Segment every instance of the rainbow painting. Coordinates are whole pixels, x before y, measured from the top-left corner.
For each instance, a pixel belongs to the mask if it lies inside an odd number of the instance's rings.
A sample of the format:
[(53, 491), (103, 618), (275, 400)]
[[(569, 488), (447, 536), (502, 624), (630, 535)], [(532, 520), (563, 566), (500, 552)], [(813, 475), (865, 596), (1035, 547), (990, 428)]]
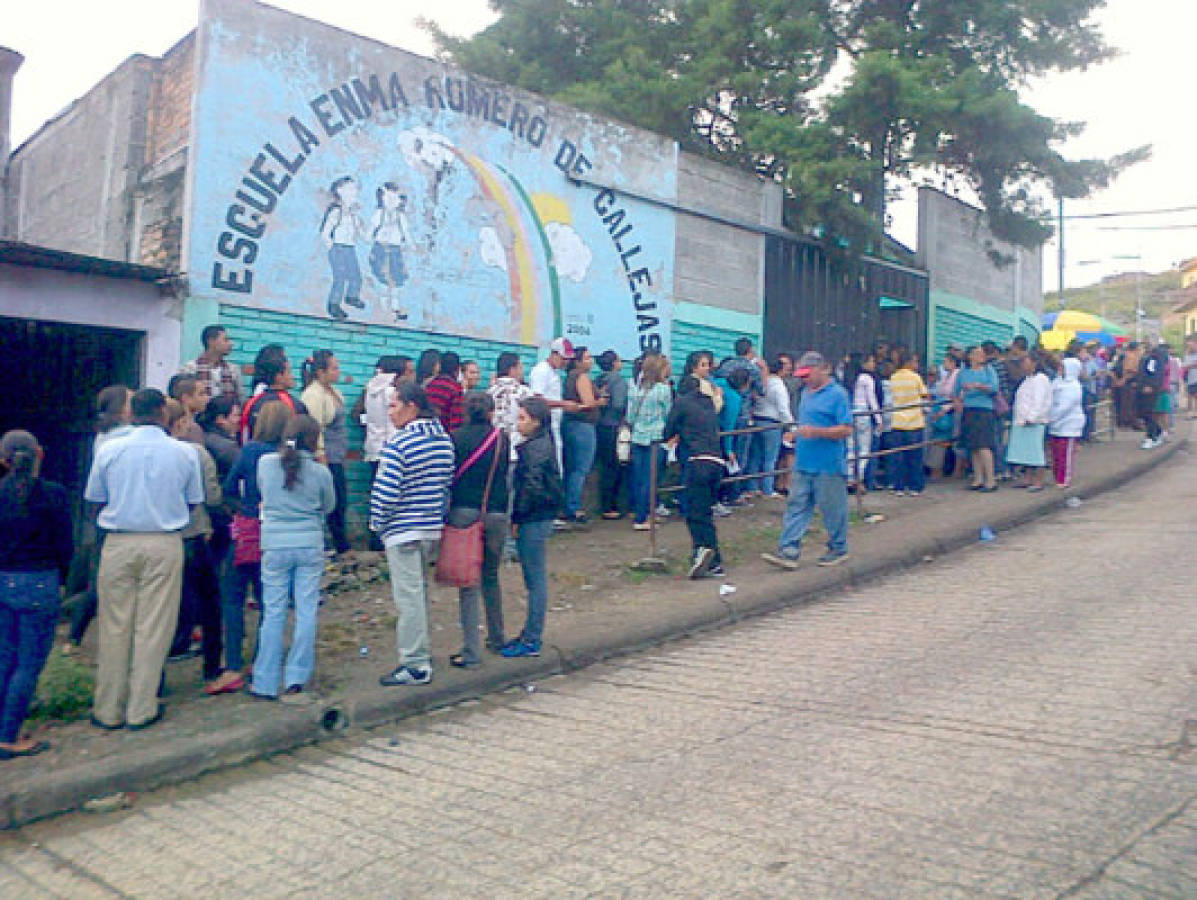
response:
[[(451, 145), (451, 150), (466, 166), (477, 181), (484, 196), (498, 207), (511, 237), (504, 245), (507, 272), (513, 306), (518, 311), (520, 342), (526, 345), (536, 345), (562, 333), (562, 314), (559, 281), (552, 257), (551, 248), (535, 204), (518, 181), (510, 172), (490, 164), (470, 152)], [(539, 321), (545, 306), (551, 313), (551, 335), (538, 335)]]

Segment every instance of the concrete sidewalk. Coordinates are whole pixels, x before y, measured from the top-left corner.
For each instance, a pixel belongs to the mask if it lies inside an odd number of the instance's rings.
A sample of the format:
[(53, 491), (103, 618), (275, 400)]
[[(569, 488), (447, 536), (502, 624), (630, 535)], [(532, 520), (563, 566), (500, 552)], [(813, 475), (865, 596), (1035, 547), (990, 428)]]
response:
[[(730, 575), (723, 581), (691, 582), (676, 576), (637, 576), (624, 590), (584, 593), (589, 585), (579, 585), (567, 612), (551, 608), (544, 655), (537, 659), (502, 660), (489, 656), (483, 667), (462, 671), (448, 667), (443, 654), (456, 649), (456, 634), (434, 635), (436, 679), (424, 688), (383, 689), (374, 680), (386, 665), (375, 658), (316, 705), (303, 709), (231, 699), (169, 698), (166, 722), (145, 732), (100, 733), (79, 722), (53, 729), (54, 750), (42, 756), (0, 763), (0, 827), (12, 827), (78, 807), (87, 800), (120, 792), (142, 791), (358, 729), (368, 728), (580, 667), (657, 643), (820, 597), (926, 561), (976, 541), (983, 525), (999, 533), (1063, 507), (1066, 497), (1089, 497), (1118, 487), (1182, 451), (1182, 439), (1153, 451), (1139, 451), (1136, 433), (1120, 433), (1113, 442), (1084, 447), (1079, 457), (1077, 484), (1068, 492), (1051, 488), (1037, 495), (1006, 488), (994, 494), (971, 494), (959, 481), (935, 483), (920, 499), (869, 495), (865, 510), (884, 515), (882, 523), (853, 525), (850, 562), (823, 570), (806, 561), (796, 572), (781, 572), (758, 560), (758, 552), (773, 549), (782, 506), (778, 503), (758, 505), (755, 516), (718, 520)], [(549, 553), (558, 586), (567, 582), (580, 553), (602, 558), (621, 553), (609, 566), (622, 570), (646, 545), (629, 543), (627, 522), (597, 524), (591, 531), (555, 539)], [(684, 526), (673, 524), (665, 528), (661, 543), (679, 559), (687, 545)], [(441, 608), (441, 620), (450, 622), (449, 610)], [(735, 585), (735, 592), (720, 591), (722, 584)]]

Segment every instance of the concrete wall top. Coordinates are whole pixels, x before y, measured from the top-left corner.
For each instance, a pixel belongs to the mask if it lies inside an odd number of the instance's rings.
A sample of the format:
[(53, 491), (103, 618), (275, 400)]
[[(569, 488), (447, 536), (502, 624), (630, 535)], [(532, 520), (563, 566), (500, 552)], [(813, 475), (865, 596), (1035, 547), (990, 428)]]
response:
[[(1042, 250), (1021, 248), (996, 239), (987, 227), (983, 211), (932, 188), (921, 187), (918, 194), (918, 262), (929, 271), (931, 292), (942, 291), (1011, 312), (1020, 306), (1040, 312), (1042, 308)], [(990, 249), (1014, 258), (1014, 262), (998, 267), (989, 256)]]
[[(765, 237), (757, 233), (711, 219), (680, 213), (676, 225), (675, 300), (752, 314), (761, 314), (763, 301)], [(678, 165), (678, 192), (684, 206), (736, 222), (781, 228), (781, 186), (690, 153), (681, 153)]]

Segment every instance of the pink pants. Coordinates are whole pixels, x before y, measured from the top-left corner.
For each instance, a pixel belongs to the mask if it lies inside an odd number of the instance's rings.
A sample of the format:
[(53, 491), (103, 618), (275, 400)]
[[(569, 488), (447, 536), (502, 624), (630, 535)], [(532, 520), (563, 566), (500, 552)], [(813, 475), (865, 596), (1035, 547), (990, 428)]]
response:
[(1057, 484), (1070, 487), (1074, 476), (1075, 451), (1077, 438), (1051, 436), (1050, 440), (1052, 455), (1053, 476)]

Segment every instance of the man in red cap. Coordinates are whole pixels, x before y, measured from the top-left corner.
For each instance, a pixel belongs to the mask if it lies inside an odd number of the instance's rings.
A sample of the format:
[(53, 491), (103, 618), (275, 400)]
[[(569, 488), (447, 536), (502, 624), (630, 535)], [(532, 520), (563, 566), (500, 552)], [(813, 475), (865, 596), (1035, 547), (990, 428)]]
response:
[(822, 515), (828, 535), (828, 550), (818, 561), (819, 566), (835, 566), (848, 558), (848, 511), (846, 465), (846, 440), (853, 431), (852, 407), (846, 391), (832, 378), (830, 366), (821, 354), (815, 351), (808, 351), (796, 362), (795, 375), (803, 380), (804, 386), (799, 407), (794, 469), (777, 553), (762, 553), (762, 558), (774, 565), (786, 569), (797, 569), (802, 541), (817, 509)]

